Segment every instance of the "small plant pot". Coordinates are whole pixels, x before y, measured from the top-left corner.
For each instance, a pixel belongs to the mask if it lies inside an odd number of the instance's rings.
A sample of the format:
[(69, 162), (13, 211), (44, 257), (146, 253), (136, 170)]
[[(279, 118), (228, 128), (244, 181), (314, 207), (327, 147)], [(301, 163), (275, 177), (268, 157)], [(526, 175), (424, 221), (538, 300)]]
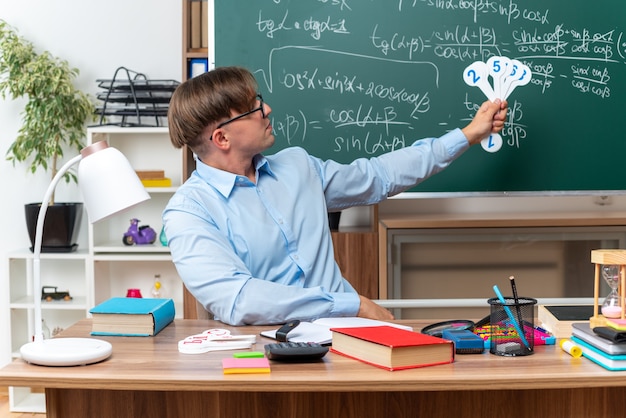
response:
[[(83, 204), (79, 202), (71, 203), (57, 203), (48, 207), (43, 229), (42, 252), (74, 252), (79, 244), (75, 243), (83, 211)], [(36, 225), (41, 203), (31, 203), (25, 205), (25, 212), (27, 227), (31, 243), (31, 251), (33, 251), (35, 241)]]

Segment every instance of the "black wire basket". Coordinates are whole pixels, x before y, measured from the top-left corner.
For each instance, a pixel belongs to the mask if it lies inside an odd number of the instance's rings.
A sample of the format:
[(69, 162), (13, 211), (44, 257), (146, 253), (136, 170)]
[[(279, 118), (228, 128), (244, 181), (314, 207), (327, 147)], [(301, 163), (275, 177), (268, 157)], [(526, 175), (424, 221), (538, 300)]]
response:
[(95, 96), (103, 103), (96, 108), (96, 113), (100, 116), (98, 125), (113, 125), (127, 127), (136, 127), (149, 126), (156, 127), (164, 125), (163, 121), (167, 116), (171, 96), (180, 83), (174, 80), (151, 80), (144, 74), (122, 67), (116, 69), (112, 79), (96, 79), (99, 88), (104, 89)]

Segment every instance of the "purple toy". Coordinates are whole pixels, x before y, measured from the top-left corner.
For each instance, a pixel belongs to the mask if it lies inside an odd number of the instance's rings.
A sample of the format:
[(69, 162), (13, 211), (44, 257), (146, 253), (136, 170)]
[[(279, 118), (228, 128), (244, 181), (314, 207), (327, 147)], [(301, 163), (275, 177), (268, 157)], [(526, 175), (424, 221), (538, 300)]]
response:
[(148, 225), (139, 226), (139, 220), (135, 218), (130, 220), (131, 225), (124, 234), (123, 239), (123, 243), (130, 246), (131, 245), (136, 244), (140, 245), (145, 244), (153, 244), (156, 240), (156, 234), (155, 230)]

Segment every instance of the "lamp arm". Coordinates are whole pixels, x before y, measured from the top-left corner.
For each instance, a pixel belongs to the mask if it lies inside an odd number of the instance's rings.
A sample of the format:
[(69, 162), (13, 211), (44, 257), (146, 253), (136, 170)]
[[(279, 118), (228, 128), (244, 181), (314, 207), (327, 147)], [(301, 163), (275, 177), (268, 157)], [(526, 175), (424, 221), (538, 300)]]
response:
[(37, 342), (43, 340), (42, 314), (41, 297), (40, 293), (41, 287), (41, 267), (40, 262), (43, 237), (43, 230), (45, 218), (50, 199), (59, 181), (71, 167), (82, 159), (82, 155), (81, 153), (64, 164), (57, 173), (51, 182), (42, 201), (38, 216), (35, 233), (35, 237), (33, 249), (33, 291), (34, 313), (34, 331), (34, 341)]

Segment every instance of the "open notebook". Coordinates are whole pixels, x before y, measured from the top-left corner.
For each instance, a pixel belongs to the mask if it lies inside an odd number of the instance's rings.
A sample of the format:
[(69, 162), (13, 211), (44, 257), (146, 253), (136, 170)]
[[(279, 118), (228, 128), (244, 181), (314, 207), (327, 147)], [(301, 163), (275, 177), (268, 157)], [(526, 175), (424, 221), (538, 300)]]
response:
[[(358, 317), (337, 317), (333, 318), (321, 318), (311, 322), (306, 322), (302, 321), (299, 325), (289, 332), (287, 337), (290, 342), (313, 342), (326, 345), (331, 344), (332, 340), (332, 335), (331, 328), (359, 327), (376, 326), (386, 325), (408, 330), (414, 330), (410, 326)], [(277, 329), (276, 329), (261, 332), (261, 335), (269, 338), (276, 339), (276, 333)]]

